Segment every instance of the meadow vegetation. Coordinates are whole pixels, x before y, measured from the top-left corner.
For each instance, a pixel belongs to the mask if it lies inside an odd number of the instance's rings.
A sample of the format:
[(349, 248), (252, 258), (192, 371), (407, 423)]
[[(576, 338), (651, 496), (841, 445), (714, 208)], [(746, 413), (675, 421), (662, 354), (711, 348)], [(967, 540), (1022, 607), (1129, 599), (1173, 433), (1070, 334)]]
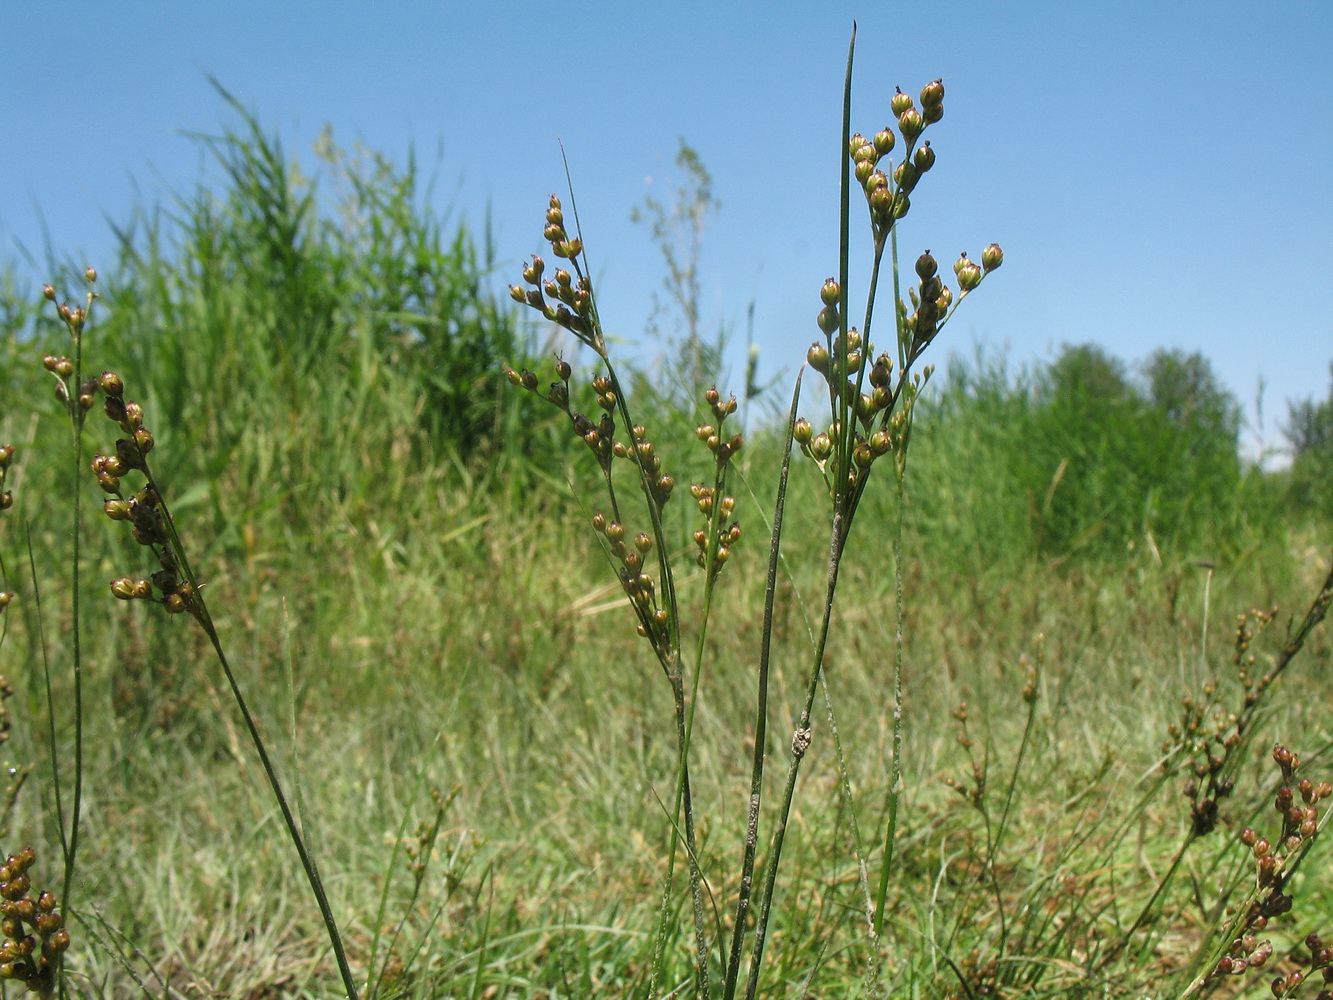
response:
[[(202, 138), (227, 179), (126, 222), (115, 262), (53, 271), (51, 294), (0, 280), (0, 645), (5, 939), (0, 974), (45, 995), (469, 997), (1087, 997), (1328, 996), (1333, 890), (1322, 834), (1330, 785), (1330, 548), (1333, 400), (1291, 406), (1292, 468), (1271, 473), (1240, 460), (1241, 410), (1201, 356), (1164, 351), (1128, 363), (1080, 341), (1077, 327), (1051, 363), (1011, 371), (1002, 356), (955, 354), (933, 379), (918, 361), (971, 288), (1000, 265), (991, 250), (956, 271), (927, 261), (929, 182), (921, 138), (944, 94), (929, 83), (917, 100), (883, 97), (898, 136), (847, 137), (843, 257), (811, 280), (811, 355), (791, 417), (757, 406), (758, 385), (682, 392), (678, 369), (617, 370), (606, 348), (571, 203), (533, 207), (554, 261), (500, 268), (484, 233), (431, 211), (417, 168), (323, 140), (307, 172), (235, 101), (233, 130)], [(863, 237), (887, 254), (875, 334), (853, 314), (846, 246)], [(691, 380), (723, 354), (700, 333), (688, 245), (668, 262), (668, 296), (685, 310)], [(659, 241), (673, 238), (671, 206), (647, 206)], [(781, 487), (781, 560), (768, 546)], [(707, 171), (685, 157), (698, 196)]]

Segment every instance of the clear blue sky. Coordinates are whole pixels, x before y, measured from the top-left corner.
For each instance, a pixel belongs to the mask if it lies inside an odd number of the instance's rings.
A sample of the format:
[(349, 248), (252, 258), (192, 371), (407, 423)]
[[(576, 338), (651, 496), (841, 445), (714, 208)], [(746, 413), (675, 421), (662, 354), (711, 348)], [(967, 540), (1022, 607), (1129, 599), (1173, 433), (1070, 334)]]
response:
[(1290, 397), (1326, 395), (1333, 352), (1333, 63), (1332, 0), (970, 3), (676, 3), (164, 2), (78, 3), (5, 1), (0, 18), (0, 254), (37, 282), (47, 245), (59, 256), (106, 264), (112, 244), (109, 224), (206, 178), (206, 156), (183, 132), (216, 132), (236, 121), (206, 80), (212, 74), (283, 137), (287, 152), (313, 167), (310, 145), (326, 122), (344, 145), (359, 142), (401, 159), (412, 143), (437, 176), (436, 202), (479, 226), (489, 211), (507, 281), (539, 243), (546, 194), (565, 187), (557, 138), (567, 149), (607, 326), (637, 338), (663, 274), (647, 232), (627, 220), (646, 192), (669, 197), (679, 137), (693, 145), (712, 174), (722, 207), (706, 237), (703, 270), (707, 319), (730, 323), (741, 340), (750, 300), (766, 369), (794, 368), (814, 338), (820, 282), (835, 270), (840, 89), (851, 21), (860, 22), (854, 127), (867, 133), (885, 125), (894, 84), (913, 94), (935, 76), (945, 79), (946, 118), (929, 132), (939, 163), (918, 189), (900, 237), (907, 254), (931, 247), (943, 258), (999, 241), (1007, 263), (946, 331), (940, 350), (1005, 349), (1013, 365), (1050, 356), (1062, 342), (1095, 341), (1130, 362), (1161, 346), (1204, 351), (1225, 383), (1249, 406), (1262, 377), (1270, 442)]

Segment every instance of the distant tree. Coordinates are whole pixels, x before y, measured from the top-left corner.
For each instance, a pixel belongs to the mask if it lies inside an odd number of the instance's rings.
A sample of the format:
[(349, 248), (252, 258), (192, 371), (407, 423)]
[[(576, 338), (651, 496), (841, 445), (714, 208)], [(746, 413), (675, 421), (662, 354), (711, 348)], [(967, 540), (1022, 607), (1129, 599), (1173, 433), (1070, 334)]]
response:
[(1065, 344), (1047, 370), (1046, 387), (1052, 401), (1080, 409), (1093, 406), (1121, 405), (1132, 399), (1133, 393), (1124, 364), (1095, 344)]
[(1148, 401), (1175, 426), (1195, 436), (1197, 442), (1219, 450), (1234, 452), (1238, 441), (1241, 419), (1240, 407), (1232, 394), (1220, 385), (1207, 359), (1199, 352), (1187, 353), (1177, 350), (1158, 349), (1142, 365)]
[[(1309, 398), (1289, 403), (1288, 421), (1282, 429), (1292, 451), (1292, 498), (1297, 505), (1333, 515), (1333, 385), (1331, 385), (1328, 397), (1319, 403)], [(1333, 379), (1333, 364), (1329, 374)]]
[[(1289, 415), (1287, 424), (1283, 428), (1283, 434), (1287, 438), (1294, 460), (1312, 452), (1333, 450), (1333, 385), (1328, 398), (1318, 403), (1309, 398), (1289, 403)], [(1330, 375), (1333, 379), (1333, 364), (1330, 364)]]
[(1039, 548), (1062, 552), (1085, 547), (1117, 552), (1132, 544), (1154, 544), (1200, 537), (1235, 498), (1240, 472), (1237, 445), (1240, 423), (1240, 405), (1219, 383), (1207, 360), (1200, 355), (1160, 349), (1134, 370), (1095, 344), (1065, 345), (1038, 381), (1037, 398), (1020, 463), (1028, 482), (1029, 505)]

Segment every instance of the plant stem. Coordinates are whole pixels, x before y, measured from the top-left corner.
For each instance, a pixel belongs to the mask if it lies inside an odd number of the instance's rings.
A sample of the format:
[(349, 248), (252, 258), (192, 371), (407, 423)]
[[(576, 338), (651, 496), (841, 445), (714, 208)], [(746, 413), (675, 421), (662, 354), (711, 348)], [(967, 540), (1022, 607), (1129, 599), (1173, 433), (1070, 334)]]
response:
[(804, 367), (796, 378), (784, 443), (782, 463), (774, 510), (766, 584), (758, 680), (751, 784), (740, 882), (731, 949), (726, 966), (723, 1000), (733, 1000), (737, 984), (745, 931), (745, 923), (750, 903), (757, 846), (767, 732), (768, 690), (774, 613), (780, 556), (780, 545), (785, 509), (793, 437)]

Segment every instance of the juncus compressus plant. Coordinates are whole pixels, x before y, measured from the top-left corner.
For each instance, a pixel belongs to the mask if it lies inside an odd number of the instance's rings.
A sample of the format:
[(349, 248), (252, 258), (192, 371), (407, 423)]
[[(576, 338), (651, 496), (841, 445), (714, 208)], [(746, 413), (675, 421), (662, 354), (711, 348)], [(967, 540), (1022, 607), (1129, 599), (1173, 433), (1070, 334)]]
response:
[[(694, 994), (713, 997), (715, 970), (726, 1000), (737, 995), (748, 956), (744, 996), (757, 996), (778, 873), (802, 761), (816, 737), (811, 714), (821, 684), (840, 569), (859, 504), (880, 461), (887, 457), (899, 491), (906, 473), (914, 403), (931, 370), (916, 364), (963, 301), (1004, 261), (1001, 249), (992, 243), (975, 263), (964, 253), (952, 267), (958, 291), (950, 290), (929, 250), (915, 259), (916, 284), (904, 292), (898, 265), (897, 226), (911, 210), (911, 196), (937, 159), (926, 134), (944, 115), (944, 86), (938, 79), (922, 88), (919, 103), (899, 90), (888, 103), (894, 122), (868, 138), (851, 131), (852, 38), (844, 97), (839, 274), (819, 287), (818, 331), (806, 361), (824, 381), (815, 419), (798, 416), (803, 372), (796, 379), (773, 516), (761, 647), (758, 653), (752, 772), (730, 934), (709, 928), (704, 897), (716, 898), (697, 853), (697, 811), (690, 785), (691, 736), (706, 663), (704, 642), (718, 574), (741, 535), (728, 485), (729, 463), (745, 442), (726, 428), (736, 400), (710, 388), (704, 398), (711, 420), (698, 426), (698, 437), (715, 457), (713, 481), (694, 484), (689, 491), (703, 520), (695, 532), (696, 562), (704, 574), (703, 612), (688, 651), (681, 635), (684, 620), (662, 518), (676, 486), (644, 425), (637, 421), (609, 355), (581, 234), (571, 234), (561, 199), (551, 196), (543, 235), (562, 265), (550, 272), (542, 256), (532, 258), (511, 296), (569, 332), (596, 356), (594, 417), (577, 408), (571, 389), (573, 365), (557, 358), (557, 381), (545, 384), (535, 372), (510, 370), (509, 380), (563, 410), (601, 468), (607, 507), (593, 515), (593, 525), (625, 590), (640, 635), (646, 638), (672, 690), (677, 746), (667, 874), (649, 994), (659, 993), (677, 839), (683, 837), (694, 920)], [(786, 774), (770, 833), (761, 891), (755, 886), (763, 798), (774, 599), (780, 574), (782, 529), (793, 441), (824, 479), (829, 540), (828, 569), (802, 702), (795, 714)], [(875, 938), (882, 927), (900, 776), (902, 709), (902, 614), (897, 623), (894, 693), (893, 802), (884, 836), (884, 877), (873, 895), (859, 832), (856, 839), (868, 934)], [(855, 190), (864, 200), (873, 253), (861, 324), (849, 324), (849, 258)], [(890, 348), (879, 352), (871, 338), (886, 252), (893, 294)], [(632, 468), (638, 488), (628, 495), (614, 473), (618, 461)]]
[[(356, 998), (357, 992), (336, 923), (314, 860), (214, 624), (199, 580), (191, 565), (167, 503), (166, 492), (154, 474), (149, 457), (156, 443), (140, 403), (125, 398), (126, 385), (119, 374), (107, 370), (95, 378), (83, 378), (83, 336), (95, 295), (96, 271), (89, 267), (86, 276), (90, 289), (86, 308), (57, 304), (57, 315), (70, 334), (74, 356), (47, 356), (42, 363), (57, 379), (56, 397), (68, 408), (74, 429), (75, 454), (81, 466), (82, 432), (86, 416), (101, 395), (103, 413), (121, 432), (112, 454), (97, 454), (91, 468), (106, 498), (103, 511), (111, 520), (127, 524), (135, 541), (150, 553), (154, 569), (147, 577), (123, 576), (110, 581), (111, 594), (123, 600), (152, 602), (171, 614), (190, 614), (206, 633), (225, 675), (320, 910), (348, 997)], [(76, 755), (71, 830), (65, 847), (66, 863), (65, 896), (67, 900), (76, 855), (81, 793), (81, 693), (77, 622), (74, 630)], [(80, 532), (76, 489), (74, 496), (76, 546)], [(49, 301), (57, 302), (56, 291), (49, 284), (43, 292)], [(77, 619), (78, 592), (74, 593)]]

